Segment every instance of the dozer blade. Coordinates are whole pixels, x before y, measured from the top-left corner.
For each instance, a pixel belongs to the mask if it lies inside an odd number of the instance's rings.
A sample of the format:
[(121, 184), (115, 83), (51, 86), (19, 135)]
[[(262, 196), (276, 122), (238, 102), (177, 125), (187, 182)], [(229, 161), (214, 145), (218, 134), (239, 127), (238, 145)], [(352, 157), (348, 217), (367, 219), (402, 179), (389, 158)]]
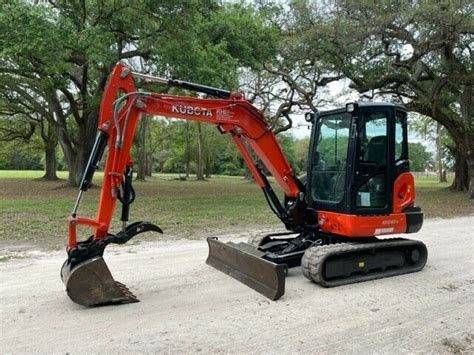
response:
[(273, 263), (262, 258), (263, 253), (249, 245), (244, 243), (236, 244), (231, 242), (225, 243), (220, 242), (215, 238), (207, 238), (209, 249), (209, 255), (206, 261), (207, 264), (227, 274), (243, 283), (272, 300), (277, 300), (284, 294), (285, 288), (285, 283), (286, 265)]
[(66, 260), (61, 270), (61, 277), (66, 287), (67, 294), (74, 302), (84, 306), (92, 306), (110, 304), (140, 302), (129, 290), (126, 286), (114, 280), (103, 258), (98, 256), (78, 264), (71, 269)]

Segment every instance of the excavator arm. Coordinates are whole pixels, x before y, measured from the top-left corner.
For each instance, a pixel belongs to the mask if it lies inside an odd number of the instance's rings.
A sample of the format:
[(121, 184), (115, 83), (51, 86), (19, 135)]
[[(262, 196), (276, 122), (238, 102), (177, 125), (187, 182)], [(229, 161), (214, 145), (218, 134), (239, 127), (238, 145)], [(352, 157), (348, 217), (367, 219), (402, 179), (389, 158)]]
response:
[[(92, 161), (85, 174), (80, 189), (85, 191), (90, 184), (97, 162), (107, 146), (108, 151), (96, 220), (78, 219), (75, 215), (77, 210), (76, 206), (70, 219), (73, 226), (84, 224), (95, 227), (94, 239), (101, 239), (107, 235), (116, 202), (119, 195), (120, 186), (127, 167), (131, 166), (130, 150), (138, 121), (141, 114), (156, 115), (210, 123), (215, 124), (220, 132), (230, 134), (255, 180), (265, 193), (278, 216), (289, 230), (300, 230), (300, 220), (295, 208), (287, 208), (303, 200), (303, 186), (297, 179), (262, 113), (244, 98), (243, 94), (230, 92), (196, 84), (158, 78), (136, 73), (142, 79), (154, 80), (170, 86), (176, 86), (228, 98), (209, 99), (153, 93), (137, 92), (133, 78), (135, 73), (120, 62), (113, 71), (106, 86), (101, 105), (96, 147), (91, 156)], [(274, 178), (284, 192), (287, 207), (281, 204), (258, 164), (253, 159), (248, 147), (250, 147)], [(77, 243), (72, 232), (67, 247), (72, 249)]]
[[(243, 94), (176, 80), (169, 80), (132, 72), (125, 64), (117, 63), (106, 85), (101, 104), (96, 141), (81, 182), (78, 196), (72, 212), (68, 219), (68, 239), (67, 243), (68, 259), (63, 266), (61, 274), (69, 295), (76, 303), (87, 305), (137, 301), (125, 286), (114, 281), (102, 257), (105, 247), (111, 243), (123, 244), (137, 234), (148, 231), (162, 232), (158, 226), (148, 222), (136, 222), (127, 226), (129, 207), (136, 196), (131, 185), (132, 163), (130, 152), (140, 114), (156, 115), (210, 123), (215, 124), (220, 132), (230, 134), (256, 182), (262, 189), (272, 209), (290, 231), (301, 232), (304, 227), (306, 209), (304, 195), (304, 187), (295, 175), (262, 113), (244, 98)], [(232, 246), (208, 238), (210, 251), (209, 264), (231, 275), (272, 298), (279, 297), (284, 291), (284, 270), (282, 266), (267, 262), (256, 256), (243, 251), (233, 252)], [(79, 217), (77, 213), (82, 196), (91, 184), (94, 172), (106, 148), (108, 149), (96, 219)], [(219, 98), (200, 98), (138, 91), (133, 77), (213, 95)], [(116, 234), (110, 234), (109, 229), (117, 199), (122, 203), (122, 231)], [(260, 166), (252, 156), (252, 151), (274, 178), (285, 194), (283, 204), (277, 197)], [(80, 225), (94, 228), (93, 236), (84, 241), (78, 241), (76, 229)], [(237, 275), (231, 263), (246, 264), (249, 272)], [(262, 276), (262, 262), (265, 280), (273, 279), (269, 288), (267, 281), (254, 280)]]

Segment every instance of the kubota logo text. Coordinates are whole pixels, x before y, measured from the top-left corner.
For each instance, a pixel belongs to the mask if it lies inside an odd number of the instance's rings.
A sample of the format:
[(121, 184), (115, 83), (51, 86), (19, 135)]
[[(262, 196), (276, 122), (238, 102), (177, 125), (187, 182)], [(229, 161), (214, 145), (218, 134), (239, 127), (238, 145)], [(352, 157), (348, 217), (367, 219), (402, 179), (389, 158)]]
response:
[(213, 116), (213, 115), (210, 109), (203, 107), (184, 105), (179, 104), (177, 105), (172, 105), (171, 112), (174, 113), (186, 114), (190, 115), (201, 116)]

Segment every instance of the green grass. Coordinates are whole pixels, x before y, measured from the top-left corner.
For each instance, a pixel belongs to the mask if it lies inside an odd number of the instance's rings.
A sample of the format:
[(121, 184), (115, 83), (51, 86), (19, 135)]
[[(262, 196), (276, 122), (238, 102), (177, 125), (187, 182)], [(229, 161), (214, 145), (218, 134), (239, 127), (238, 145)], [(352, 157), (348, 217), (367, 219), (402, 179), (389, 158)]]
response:
[[(0, 170), (0, 179), (36, 179), (40, 178), (44, 175), (44, 171), (26, 170)], [(65, 171), (58, 171), (57, 174), (59, 178), (66, 179), (67, 177), (67, 172)]]
[[(158, 175), (145, 182), (134, 182), (137, 198), (131, 209), (130, 221), (145, 220), (158, 224), (167, 234), (190, 238), (199, 238), (209, 234), (217, 235), (221, 232), (232, 230), (246, 230), (250, 228), (261, 228), (279, 225), (279, 221), (269, 209), (259, 187), (238, 177), (214, 177), (204, 182), (192, 181), (163, 181), (160, 177), (169, 177), (178, 175)], [(42, 172), (8, 171), (0, 171), (0, 241), (17, 241), (40, 242), (50, 246), (64, 245), (66, 237), (66, 228), (65, 219), (72, 208), (78, 190), (64, 187), (65, 181), (46, 182), (35, 179), (42, 176)], [(448, 188), (449, 184), (439, 184), (434, 177), (417, 177), (417, 204), (423, 208), (426, 218), (435, 217), (451, 217), (462, 215), (474, 214), (474, 202), (468, 199), (466, 194), (449, 192)], [(94, 218), (99, 194), (99, 187), (93, 187), (85, 195), (79, 213), (82, 216)], [(113, 220), (111, 231), (119, 230), (118, 217)], [(81, 238), (87, 237), (91, 231), (81, 227), (80, 234)], [(101, 174), (97, 174), (95, 182), (99, 186)], [(59, 177), (66, 178), (65, 173), (60, 172)], [(119, 215), (119, 207), (115, 214)], [(153, 235), (146, 238), (153, 239)]]
[[(168, 234), (191, 238), (196, 238), (225, 231), (276, 225), (279, 221), (268, 208), (258, 186), (239, 177), (214, 177), (202, 183), (194, 180), (184, 181), (162, 181), (158, 175), (145, 182), (135, 182), (134, 187), (137, 193), (137, 198), (131, 209), (130, 221), (143, 220), (158, 224)], [(64, 181), (46, 182), (33, 179), (41, 176), (41, 173), (6, 172), (2, 171), (0, 175), (0, 240), (45, 241), (50, 244), (65, 243), (66, 229), (65, 219), (72, 209), (78, 189), (64, 188)], [(79, 215), (94, 218), (99, 194), (99, 187), (95, 186), (88, 190), (82, 201)], [(120, 208), (119, 204), (110, 230), (117, 230), (121, 227), (118, 220)], [(81, 228), (81, 238), (89, 235), (89, 229)], [(100, 174), (97, 174), (96, 185), (100, 184)], [(178, 175), (165, 175), (169, 177)]]
[(449, 186), (451, 185), (451, 181), (444, 183), (439, 183), (437, 177), (433, 176), (419, 176), (415, 178), (416, 192), (416, 204), (422, 208), (425, 214), (425, 218), (432, 218), (437, 217), (444, 218), (448, 218), (465, 215), (470, 215), (474, 214), (474, 201), (469, 199), (466, 193), (450, 191)]
[[(0, 180), (3, 179), (40, 179), (44, 175), (44, 171), (34, 170), (0, 170)], [(155, 173), (153, 177), (162, 177), (169, 178), (183, 176), (183, 174), (163, 173)], [(68, 176), (68, 171), (58, 171), (57, 174), (58, 178), (66, 180)], [(225, 179), (236, 179), (232, 176), (222, 175), (214, 175), (214, 177)], [(99, 171), (95, 173), (94, 177), (98, 180), (102, 178), (103, 173)]]

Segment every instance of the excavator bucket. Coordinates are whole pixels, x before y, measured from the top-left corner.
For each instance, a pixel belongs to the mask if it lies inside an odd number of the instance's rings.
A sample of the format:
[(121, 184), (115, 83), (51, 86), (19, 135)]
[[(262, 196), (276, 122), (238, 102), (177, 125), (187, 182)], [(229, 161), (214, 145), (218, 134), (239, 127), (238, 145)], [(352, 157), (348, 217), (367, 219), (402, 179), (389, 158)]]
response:
[(261, 257), (264, 253), (260, 252), (249, 244), (243, 243), (236, 244), (231, 242), (223, 243), (214, 238), (207, 238), (209, 249), (209, 255), (206, 261), (207, 264), (227, 274), (243, 283), (272, 300), (277, 300), (284, 294), (285, 288), (285, 277), (287, 270), (286, 265), (274, 263), (266, 260)]
[(149, 222), (139, 221), (128, 225), (125, 229), (114, 235), (109, 233), (107, 237), (103, 239), (94, 239), (92, 236), (88, 239), (78, 243), (73, 250), (68, 252), (68, 258), (64, 263), (61, 269), (61, 278), (66, 287), (66, 291), (71, 300), (83, 306), (93, 306), (109, 304), (119, 304), (140, 302), (123, 283), (115, 281), (102, 256), (105, 248), (109, 243), (118, 244), (124, 244), (137, 235), (142, 233), (151, 231), (163, 233), (161, 228)]
[(71, 300), (83, 306), (93, 306), (111, 304), (140, 302), (129, 290), (126, 286), (114, 280), (104, 260), (101, 256), (96, 256), (77, 265), (71, 268), (69, 263), (66, 260), (61, 270), (61, 278), (66, 287), (66, 291)]

